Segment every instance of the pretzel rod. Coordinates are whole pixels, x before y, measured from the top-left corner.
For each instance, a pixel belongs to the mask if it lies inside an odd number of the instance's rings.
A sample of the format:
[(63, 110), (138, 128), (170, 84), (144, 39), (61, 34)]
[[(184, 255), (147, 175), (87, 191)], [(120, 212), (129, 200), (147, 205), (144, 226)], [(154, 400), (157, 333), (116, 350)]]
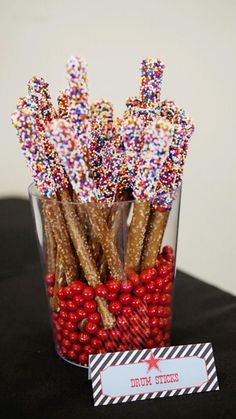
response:
[(194, 130), (194, 126), (190, 117), (172, 101), (162, 101), (160, 108), (160, 112), (162, 116), (169, 120), (173, 125), (173, 134), (172, 141), (169, 148), (169, 154), (162, 168), (154, 204), (154, 209), (150, 218), (149, 228), (146, 236), (142, 258), (142, 269), (154, 266), (159, 251), (166, 226), (169, 214), (176, 192), (182, 181), (184, 162), (187, 154), (188, 144)]
[(73, 249), (72, 249), (69, 235), (68, 234), (67, 226), (64, 219), (60, 206), (55, 199), (55, 201), (45, 201), (45, 210), (47, 214), (51, 221), (52, 228), (57, 245), (62, 259), (63, 269), (65, 273), (66, 282), (69, 284), (77, 278), (77, 264)]
[(164, 211), (152, 210), (149, 220), (146, 237), (145, 235), (144, 248), (141, 263), (141, 270), (155, 266), (157, 258), (161, 245), (164, 233), (168, 220), (169, 215), (169, 211)]
[(50, 220), (48, 216), (47, 212), (44, 207), (45, 203), (43, 199), (42, 201), (42, 208), (44, 223), (44, 233), (46, 241), (47, 262), (47, 271), (52, 273), (55, 272), (56, 264), (56, 253), (57, 255), (56, 242), (53, 233)]
[(55, 278), (55, 282), (53, 291), (53, 295), (50, 299), (50, 304), (51, 308), (54, 312), (58, 312), (58, 300), (57, 291), (59, 287), (61, 287), (64, 282), (66, 282), (65, 279), (65, 274), (63, 268), (63, 264), (61, 256), (59, 251), (57, 249), (56, 261)]
[(143, 245), (144, 238), (149, 216), (150, 210), (150, 206), (149, 202), (145, 201), (135, 201), (133, 205), (133, 212), (132, 219), (129, 230), (126, 254), (126, 267), (134, 269), (137, 272), (139, 269), (140, 261)]
[[(62, 120), (57, 120), (48, 126), (48, 132), (54, 143), (58, 153), (67, 172), (69, 178), (78, 197), (78, 202), (91, 202), (86, 206), (94, 233), (102, 248), (108, 263), (111, 274), (118, 280), (122, 280), (123, 276), (123, 268), (118, 253), (114, 244), (111, 239), (110, 232), (103, 215), (103, 209), (98, 207), (94, 202), (96, 198), (93, 182), (89, 176), (88, 169), (82, 155), (78, 150), (75, 138), (69, 124)], [(72, 167), (70, 163), (72, 161), (76, 162)]]
[(86, 278), (90, 286), (94, 287), (100, 283), (99, 274), (95, 262), (92, 257), (91, 253), (82, 228), (81, 228), (77, 213), (75, 208), (73, 204), (70, 196), (67, 190), (60, 191), (60, 197), (62, 201), (62, 207), (64, 212), (67, 225), (71, 238), (75, 248), (76, 253), (78, 257)]
[(155, 121), (150, 126), (145, 128), (143, 138), (143, 146), (140, 155), (138, 167), (138, 170), (134, 184), (133, 194), (137, 200), (134, 204), (134, 210), (128, 236), (126, 263), (127, 268), (131, 268), (136, 270), (139, 268), (143, 245), (147, 225), (150, 212), (150, 202), (154, 196), (162, 165), (166, 158), (172, 134), (172, 129), (170, 124), (166, 121), (160, 118)]
[(113, 241), (111, 233), (105, 220), (102, 213), (95, 202), (90, 204), (88, 204), (87, 208), (95, 236), (99, 242), (101, 246), (108, 265), (110, 271), (112, 276), (119, 281), (121, 281), (124, 279), (123, 266), (122, 264), (114, 242)]

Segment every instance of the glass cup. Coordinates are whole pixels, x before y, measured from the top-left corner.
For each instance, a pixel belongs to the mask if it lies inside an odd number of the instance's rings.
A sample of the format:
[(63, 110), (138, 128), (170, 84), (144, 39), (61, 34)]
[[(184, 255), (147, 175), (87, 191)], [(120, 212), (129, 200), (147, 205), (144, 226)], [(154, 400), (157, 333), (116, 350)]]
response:
[(78, 201), (69, 190), (63, 192), (57, 199), (41, 197), (34, 186), (30, 184), (29, 195), (33, 211), (44, 274), (45, 285), (49, 303), (56, 350), (61, 358), (78, 366), (87, 366), (90, 354), (169, 346), (172, 314), (172, 295), (175, 272), (176, 251), (180, 200), (180, 191), (177, 192), (171, 211), (167, 212), (154, 211), (146, 201), (120, 201), (110, 205), (95, 202), (83, 204)]

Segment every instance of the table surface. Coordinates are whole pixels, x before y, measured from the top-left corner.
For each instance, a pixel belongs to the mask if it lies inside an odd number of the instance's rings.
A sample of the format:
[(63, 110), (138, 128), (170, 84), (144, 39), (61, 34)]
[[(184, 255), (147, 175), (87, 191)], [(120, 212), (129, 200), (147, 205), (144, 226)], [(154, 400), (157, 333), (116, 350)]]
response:
[(2, 410), (2, 418), (69, 418), (96, 418), (100, 419), (127, 417), (139, 419), (155, 415), (159, 418), (232, 418), (236, 416), (236, 341), (235, 337), (236, 303), (235, 297), (186, 274), (178, 272), (176, 280), (174, 303), (174, 316), (172, 338), (172, 345), (205, 342), (212, 342), (214, 351), (220, 387), (220, 391), (160, 399), (109, 406), (93, 407), (91, 382), (87, 380), (87, 371), (64, 362), (55, 354), (49, 320), (48, 311), (31, 213), (28, 201), (21, 199), (5, 199), (0, 201), (0, 231), (1, 235), (0, 270), (1, 343), (0, 347), (1, 365), (1, 372), (0, 413)]

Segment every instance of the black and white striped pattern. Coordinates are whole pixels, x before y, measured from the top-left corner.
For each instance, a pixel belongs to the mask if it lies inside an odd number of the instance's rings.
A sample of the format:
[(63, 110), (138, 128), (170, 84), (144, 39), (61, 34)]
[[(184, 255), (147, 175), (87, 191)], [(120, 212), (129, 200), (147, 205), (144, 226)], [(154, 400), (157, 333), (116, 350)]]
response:
[[(209, 391), (219, 390), (218, 382), (212, 347), (212, 343), (201, 343), (199, 344), (185, 345), (166, 347), (152, 350), (148, 349), (122, 352), (110, 353), (90, 356), (90, 365), (94, 402), (94, 406), (129, 402), (141, 400), (167, 397), (178, 396)], [(151, 351), (155, 358), (169, 359), (196, 356), (205, 359), (208, 377), (208, 381), (200, 387), (194, 387), (142, 394), (118, 397), (110, 397), (102, 394), (101, 377), (100, 372), (109, 366), (134, 363), (137, 363), (149, 358)]]

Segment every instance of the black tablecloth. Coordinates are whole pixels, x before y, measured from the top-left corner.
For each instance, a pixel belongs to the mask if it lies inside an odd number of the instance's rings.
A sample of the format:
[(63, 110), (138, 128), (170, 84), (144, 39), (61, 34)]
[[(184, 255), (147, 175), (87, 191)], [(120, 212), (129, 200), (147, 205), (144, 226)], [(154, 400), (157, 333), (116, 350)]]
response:
[(178, 272), (176, 280), (172, 344), (182, 344), (211, 341), (213, 344), (220, 387), (220, 391), (132, 403), (121, 405), (98, 407), (93, 406), (91, 382), (87, 380), (87, 371), (64, 362), (55, 354), (52, 338), (47, 306), (30, 208), (28, 201), (17, 199), (0, 200), (0, 291), (1, 325), (0, 365), (1, 375), (0, 408), (2, 418), (48, 418), (52, 419), (71, 418), (133, 418), (142, 419), (154, 416), (158, 418), (232, 418), (236, 416), (236, 342), (235, 335), (236, 313), (236, 298), (182, 272)]

